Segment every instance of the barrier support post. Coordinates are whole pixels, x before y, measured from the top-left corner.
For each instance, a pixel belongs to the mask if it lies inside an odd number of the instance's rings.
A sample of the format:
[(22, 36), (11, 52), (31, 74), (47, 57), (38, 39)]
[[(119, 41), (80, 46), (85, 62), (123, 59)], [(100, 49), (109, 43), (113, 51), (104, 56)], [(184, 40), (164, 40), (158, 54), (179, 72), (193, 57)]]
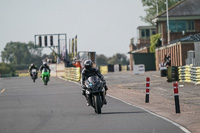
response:
[(146, 92), (145, 103), (149, 103), (149, 97), (150, 83), (150, 78), (148, 76), (146, 79)]
[(174, 93), (175, 107), (176, 113), (180, 113), (180, 107), (179, 100), (178, 87), (178, 83), (176, 82), (173, 84), (174, 88)]

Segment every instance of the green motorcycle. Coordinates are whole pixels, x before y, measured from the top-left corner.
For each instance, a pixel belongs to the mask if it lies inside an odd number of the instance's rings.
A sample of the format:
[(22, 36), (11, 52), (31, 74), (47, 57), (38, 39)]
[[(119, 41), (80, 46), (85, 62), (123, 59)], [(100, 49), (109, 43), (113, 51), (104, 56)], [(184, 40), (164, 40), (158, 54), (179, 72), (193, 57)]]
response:
[(50, 77), (50, 73), (48, 69), (44, 68), (42, 71), (42, 78), (44, 85), (47, 85), (48, 82)]

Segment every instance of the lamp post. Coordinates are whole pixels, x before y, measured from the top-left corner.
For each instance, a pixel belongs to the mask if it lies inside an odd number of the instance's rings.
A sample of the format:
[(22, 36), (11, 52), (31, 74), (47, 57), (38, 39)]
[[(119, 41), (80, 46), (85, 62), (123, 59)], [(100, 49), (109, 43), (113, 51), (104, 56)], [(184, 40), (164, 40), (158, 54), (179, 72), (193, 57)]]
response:
[(158, 16), (158, 0), (156, 2), (157, 16)]
[(169, 27), (169, 23), (168, 10), (168, 0), (166, 0), (166, 9), (167, 21), (167, 25), (168, 39), (168, 44), (170, 44), (170, 34)]

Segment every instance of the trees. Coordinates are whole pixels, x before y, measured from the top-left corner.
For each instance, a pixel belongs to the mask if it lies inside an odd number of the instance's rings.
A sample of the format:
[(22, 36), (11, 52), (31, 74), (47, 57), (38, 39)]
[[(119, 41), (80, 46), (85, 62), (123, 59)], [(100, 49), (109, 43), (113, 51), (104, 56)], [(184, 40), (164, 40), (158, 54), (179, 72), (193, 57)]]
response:
[(108, 59), (105, 55), (101, 54), (100, 55), (96, 55), (96, 65), (98, 66), (102, 66), (107, 65)]
[[(154, 25), (152, 22), (152, 20), (157, 14), (157, 10), (158, 8), (158, 13), (161, 13), (166, 10), (166, 6), (165, 4), (166, 0), (141, 0), (144, 7), (148, 7), (145, 10), (146, 14), (147, 15), (143, 17), (142, 15), (141, 18), (143, 21), (151, 24)], [(168, 0), (168, 7), (171, 7), (172, 6), (179, 1), (181, 0)]]
[(26, 62), (26, 63), (28, 62), (29, 64), (30, 60), (30, 52), (29, 52), (26, 44), (25, 43), (15, 42), (9, 42), (11, 43), (7, 43), (5, 49), (4, 47), (4, 51), (2, 51), (2, 55), (1, 55), (3, 63), (4, 62), (8, 62), (14, 65), (18, 64), (22, 64)]
[(160, 39), (161, 39), (161, 35), (159, 34), (155, 34), (157, 35), (152, 35), (150, 40), (151, 40), (150, 44), (151, 42), (150, 51), (151, 53), (155, 53), (156, 46), (157, 47), (161, 46), (162, 43)]
[(107, 58), (105, 55), (101, 54), (96, 56), (96, 62), (97, 66), (101, 66), (111, 64), (115, 64), (128, 65), (129, 63), (129, 61), (125, 54), (122, 54), (118, 53), (116, 54), (111, 57)]
[(4, 63), (0, 63), (0, 74), (8, 74), (15, 75), (15, 70), (13, 66), (9, 64)]
[(27, 68), (30, 63), (35, 63), (36, 65), (40, 65), (42, 63), (42, 59), (41, 54), (42, 56), (42, 50), (40, 49), (35, 49), (34, 44), (33, 42), (29, 42), (28, 44), (20, 42), (11, 42), (7, 43), (4, 49), (1, 54), (2, 60), (5, 63), (9, 63), (14, 66), (16, 67), (14, 68), (20, 69)]
[(128, 65), (129, 63), (129, 62), (125, 54), (122, 54), (118, 53), (114, 55), (108, 59), (108, 64), (115, 64)]

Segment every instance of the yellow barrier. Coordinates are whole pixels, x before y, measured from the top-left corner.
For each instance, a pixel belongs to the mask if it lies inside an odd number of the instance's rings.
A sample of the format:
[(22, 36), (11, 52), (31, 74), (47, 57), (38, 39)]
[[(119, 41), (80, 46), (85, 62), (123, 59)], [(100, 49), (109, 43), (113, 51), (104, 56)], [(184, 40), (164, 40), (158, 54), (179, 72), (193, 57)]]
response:
[(199, 84), (200, 84), (200, 67), (193, 67), (190, 65), (191, 66), (187, 65), (185, 66), (179, 67), (179, 82), (195, 83), (196, 85)]
[(123, 65), (122, 67), (121, 65), (121, 70), (123, 71), (127, 71), (127, 65)]
[[(19, 77), (25, 77), (30, 76), (30, 73), (19, 73)], [(38, 73), (38, 77), (39, 76), (42, 74)]]
[(80, 68), (71, 67), (67, 67), (66, 69), (65, 67), (65, 78), (69, 80), (78, 81), (80, 81), (81, 76), (80, 72)]
[(107, 74), (108, 72), (108, 66), (100, 66), (100, 70), (101, 74)]
[(20, 72), (19, 77), (23, 77), (30, 76), (30, 73), (21, 73)]

